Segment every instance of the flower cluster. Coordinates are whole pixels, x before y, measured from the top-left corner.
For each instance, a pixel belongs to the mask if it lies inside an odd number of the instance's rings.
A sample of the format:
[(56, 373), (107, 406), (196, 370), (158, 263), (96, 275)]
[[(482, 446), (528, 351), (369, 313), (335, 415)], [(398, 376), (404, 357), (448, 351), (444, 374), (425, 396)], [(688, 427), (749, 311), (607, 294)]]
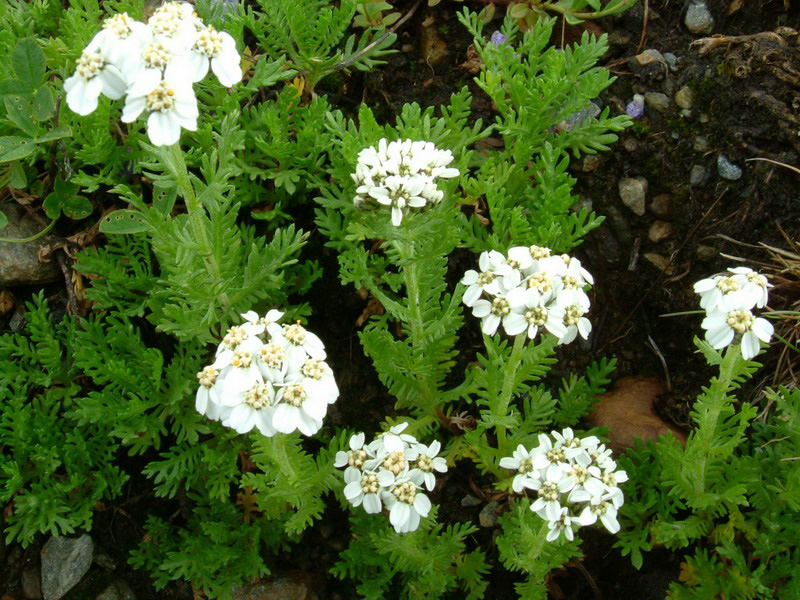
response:
[(276, 323), (284, 314), (274, 309), (261, 318), (253, 311), (244, 314), (245, 324), (229, 328), (217, 351), (215, 361), (197, 374), (200, 385), (196, 395), (196, 409), (201, 413), (241, 433), (247, 433), (255, 427), (265, 436), (273, 436), (276, 432), (290, 433), (296, 430), (307, 436), (315, 434), (321, 427), (329, 405), (337, 399), (339, 392), (330, 367), (324, 361), (326, 354), (323, 344), (318, 337), (298, 324), (282, 325)]
[(585, 316), (591, 306), (584, 288), (593, 282), (593, 278), (577, 259), (564, 254), (553, 256), (550, 249), (533, 245), (529, 247), (512, 247), (506, 255), (494, 250), (481, 253), (479, 260), (480, 272), (468, 269), (461, 281), (467, 288), (463, 297), (463, 303), (472, 308), (474, 316), (481, 318), (483, 333), (493, 335), (500, 324), (508, 335), (515, 336), (524, 332), (532, 340), (543, 327), (557, 337), (560, 344), (571, 343), (579, 333), (583, 339), (587, 339), (592, 325)]
[(535, 490), (537, 497), (530, 509), (548, 522), (547, 541), (554, 541), (563, 533), (568, 540), (574, 540), (573, 525), (586, 526), (593, 524), (599, 519), (609, 532), (616, 533), (620, 528), (616, 518), (618, 509), (624, 502), (624, 496), (618, 485), (628, 479), (626, 471), (618, 470), (609, 450), (594, 436), (578, 439), (569, 427), (560, 432), (554, 431), (549, 435), (539, 434), (539, 446), (530, 451), (520, 444), (512, 457), (503, 457), (499, 463), (501, 467), (516, 470), (517, 474), (512, 481), (512, 489), (519, 494), (525, 489)]
[(445, 459), (438, 456), (441, 445), (437, 440), (427, 446), (418, 442), (414, 436), (402, 433), (408, 424), (403, 423), (378, 436), (370, 444), (365, 444), (365, 435), (361, 433), (353, 435), (349, 442), (350, 452), (336, 452), (335, 467), (347, 467), (344, 473), (345, 484), (344, 495), (355, 507), (362, 505), (367, 513), (374, 514), (381, 512), (384, 506), (389, 510), (389, 520), (397, 533), (416, 531), (421, 517), (427, 516), (431, 508), (431, 503), (422, 488), (432, 491), (435, 485), (434, 471), (442, 473), (448, 470)]
[(436, 179), (441, 178), (451, 178), (459, 175), (458, 169), (446, 166), (454, 159), (450, 150), (439, 150), (430, 142), (406, 140), (389, 142), (385, 139), (381, 139), (377, 147), (364, 148), (359, 154), (355, 173), (351, 175), (357, 186), (354, 204), (360, 208), (373, 208), (379, 205), (390, 207), (392, 224), (398, 227), (409, 208), (422, 209), (427, 206), (439, 203), (443, 197), (443, 192), (438, 189)]
[(700, 306), (706, 310), (706, 316), (701, 325), (706, 331), (706, 339), (716, 350), (730, 345), (736, 337), (741, 337), (741, 349), (743, 357), (748, 360), (756, 356), (760, 350), (760, 340), (769, 343), (774, 330), (772, 324), (766, 319), (755, 317), (752, 311), (756, 308), (764, 308), (768, 301), (768, 288), (772, 287), (765, 276), (746, 267), (729, 268), (727, 272), (695, 283), (694, 290), (701, 297)]
[(197, 127), (198, 107), (192, 84), (203, 79), (211, 68), (223, 86), (231, 87), (242, 79), (239, 56), (232, 36), (203, 23), (190, 3), (182, 2), (167, 2), (159, 7), (145, 24), (131, 19), (125, 12), (105, 19), (101, 30), (86, 47), (78, 61), (75, 73), (64, 82), (68, 106), (79, 115), (87, 115), (96, 109), (100, 94), (116, 100), (127, 94), (122, 116), (122, 122), (133, 122), (144, 110), (149, 113), (147, 122), (150, 141), (157, 146), (177, 143), (182, 128), (194, 131)]

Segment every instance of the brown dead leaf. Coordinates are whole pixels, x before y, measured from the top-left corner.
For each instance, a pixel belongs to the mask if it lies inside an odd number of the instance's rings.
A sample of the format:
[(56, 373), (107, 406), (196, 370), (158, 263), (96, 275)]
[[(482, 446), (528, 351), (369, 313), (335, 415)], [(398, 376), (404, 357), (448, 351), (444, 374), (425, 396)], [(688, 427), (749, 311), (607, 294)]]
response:
[(450, 53), (445, 42), (441, 37), (436, 27), (434, 15), (430, 14), (422, 21), (419, 41), (420, 47), (420, 53), (422, 58), (428, 66), (434, 66), (444, 61)]
[(253, 461), (248, 454), (244, 451), (239, 451), (238, 455), (240, 462), (240, 468), (242, 473), (247, 473), (256, 471), (257, 467)]
[(470, 45), (467, 49), (466, 55), (468, 59), (457, 67), (464, 70), (472, 75), (476, 75), (480, 72), (484, 65), (482, 60), (474, 46), (475, 45)]
[(356, 321), (356, 327), (360, 327), (373, 315), (381, 315), (385, 313), (385, 308), (375, 297), (370, 296), (368, 300), (367, 305), (363, 310), (361, 314)]
[(637, 437), (645, 441), (655, 441), (657, 437), (670, 431), (684, 445), (686, 441), (686, 434), (675, 426), (666, 422), (659, 417), (653, 406), (653, 401), (666, 391), (664, 384), (655, 377), (631, 376), (618, 380), (614, 389), (602, 395), (588, 418), (595, 426), (605, 426), (609, 427), (610, 447), (617, 452), (634, 446), (634, 441)]
[(2, 290), (0, 293), (0, 315), (4, 315), (10, 312), (14, 307), (15, 303), (15, 299), (12, 293), (6, 290)]
[(730, 4), (727, 9), (727, 15), (729, 16), (735, 13), (741, 9), (743, 5), (743, 0), (733, 0)]
[(236, 501), (235, 503), (238, 508), (242, 509), (245, 523), (251, 523), (255, 515), (261, 512), (258, 506), (258, 502), (252, 487), (246, 486), (242, 492), (237, 493)]

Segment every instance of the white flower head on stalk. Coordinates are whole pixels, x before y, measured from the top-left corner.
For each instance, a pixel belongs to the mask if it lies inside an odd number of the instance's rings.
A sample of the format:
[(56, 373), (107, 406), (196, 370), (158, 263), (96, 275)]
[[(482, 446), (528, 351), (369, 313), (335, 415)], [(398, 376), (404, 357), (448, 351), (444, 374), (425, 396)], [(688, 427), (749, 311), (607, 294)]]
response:
[[(244, 314), (245, 323), (230, 328), (219, 345), (214, 362), (198, 374), (200, 388), (196, 395), (196, 409), (242, 434), (256, 428), (265, 436), (298, 431), (307, 436), (314, 435), (321, 427), (329, 405), (337, 399), (339, 392), (331, 369), (322, 359), (309, 357), (303, 350), (293, 353), (291, 344), (283, 334), (284, 330), (276, 322), (284, 314), (274, 309), (262, 318), (252, 310)], [(318, 345), (316, 349), (324, 354), (324, 347), (317, 337)]]
[(578, 438), (570, 428), (539, 435), (539, 445), (530, 451), (520, 444), (512, 456), (500, 459), (500, 467), (517, 471), (511, 487), (517, 493), (521, 493), (526, 489), (535, 490), (536, 498), (529, 508), (548, 522), (548, 541), (555, 541), (562, 533), (570, 541), (574, 536), (573, 527), (593, 524), (599, 519), (606, 528), (614, 534), (620, 529), (616, 519), (617, 511), (624, 502), (624, 496), (618, 485), (628, 480), (627, 474), (617, 468), (608, 451), (595, 436)]
[(501, 323), (506, 334), (513, 336), (525, 334), (531, 340), (544, 331), (557, 336), (559, 344), (571, 343), (579, 334), (586, 340), (591, 331), (591, 323), (585, 316), (591, 304), (584, 288), (593, 282), (592, 276), (581, 264), (579, 260), (568, 255), (552, 256), (550, 249), (534, 245), (529, 247), (511, 247), (506, 256), (494, 250), (482, 253), (479, 262), (480, 271), (468, 270), (460, 282), (467, 287), (461, 301), (473, 309), (473, 315), (481, 319), (481, 329), (487, 335), (493, 335)]
[(67, 103), (71, 110), (82, 116), (90, 114), (97, 108), (99, 97), (102, 94), (112, 99), (119, 99), (124, 95), (127, 85), (124, 77), (117, 67), (107, 61), (99, 49), (90, 45), (82, 54), (78, 61), (75, 74), (64, 81), (64, 88), (67, 93)]
[(721, 274), (694, 283), (694, 291), (700, 295), (700, 306), (706, 310), (706, 316), (702, 322), (701, 327), (706, 330), (705, 338), (714, 349), (720, 349), (728, 346), (736, 340), (740, 341), (742, 356), (748, 360), (753, 358), (760, 352), (760, 342), (769, 343), (775, 329), (770, 322), (753, 314), (753, 308), (764, 308), (768, 301), (768, 289), (772, 286), (764, 275), (745, 267), (729, 268), (727, 273)]
[(179, 141), (181, 129), (196, 130), (199, 112), (192, 84), (205, 76), (210, 66), (222, 83), (229, 87), (241, 80), (242, 74), (234, 41), (228, 34), (206, 26), (196, 14), (192, 5), (185, 2), (167, 2), (158, 8), (146, 24), (135, 21), (124, 13), (106, 18), (102, 29), (87, 46), (78, 62), (75, 74), (65, 81), (68, 106), (78, 114), (85, 115), (95, 110), (101, 93), (116, 100), (127, 94), (122, 120), (128, 124), (146, 112), (149, 139), (155, 146), (170, 145)]
[(359, 154), (355, 172), (351, 175), (357, 187), (354, 203), (358, 208), (366, 209), (384, 206), (390, 208), (392, 225), (399, 226), (410, 209), (419, 210), (438, 203), (443, 199), (443, 192), (438, 188), (437, 179), (459, 176), (458, 169), (446, 166), (454, 159), (450, 151), (439, 150), (430, 142), (406, 140), (389, 142), (384, 138), (376, 145), (363, 149)]
[(435, 472), (444, 473), (447, 469), (446, 460), (438, 456), (441, 446), (437, 440), (428, 445), (420, 444), (415, 437), (404, 432), (408, 423), (402, 423), (379, 435), (367, 445), (363, 432), (350, 437), (348, 452), (338, 451), (333, 466), (346, 468), (344, 475), (345, 483), (344, 496), (354, 506), (363, 505), (367, 513), (379, 513), (384, 505), (389, 511), (390, 522), (398, 534), (417, 530), (421, 517), (426, 517), (431, 509), (431, 503), (424, 491), (432, 491), (435, 486)]

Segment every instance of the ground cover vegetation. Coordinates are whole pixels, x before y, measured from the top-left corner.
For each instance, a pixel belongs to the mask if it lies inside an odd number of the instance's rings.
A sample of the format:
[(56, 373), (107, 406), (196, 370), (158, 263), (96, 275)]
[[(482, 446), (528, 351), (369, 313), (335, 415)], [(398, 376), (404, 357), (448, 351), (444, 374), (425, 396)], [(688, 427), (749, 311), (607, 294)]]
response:
[[(181, 500), (181, 519), (151, 513), (129, 564), (148, 573), (158, 588), (186, 580), (198, 596), (230, 599), (234, 586), (270, 576), (278, 555), (290, 555), (334, 511), (348, 515), (349, 541), (328, 572), (365, 598), (492, 597), (491, 580), (506, 569), (519, 598), (546, 598), (553, 572), (583, 558), (583, 532), (598, 528), (605, 551), (626, 554), (638, 569), (657, 547), (683, 552), (681, 577), (670, 585), (670, 598), (788, 598), (800, 596), (797, 512), (800, 508), (800, 392), (785, 386), (769, 390), (770, 419), (736, 396), (774, 335), (767, 311), (770, 283), (763, 274), (739, 267), (697, 282), (697, 329), (685, 333), (716, 373), (697, 394), (686, 444), (669, 434), (618, 454), (606, 447), (609, 431), (584, 420), (613, 377), (615, 358), (606, 357), (559, 382), (549, 375), (560, 348), (591, 336), (593, 276), (573, 253), (603, 218), (577, 204), (569, 161), (608, 151), (632, 119), (591, 103), (614, 79), (596, 64), (607, 48), (607, 37), (584, 34), (563, 49), (551, 43), (557, 13), (573, 23), (626, 10), (631, 2), (516, 3), (501, 21), (490, 11), (461, 10), (458, 20), (474, 40), (477, 85), (493, 102), (494, 121), (475, 119), (469, 88), (455, 89), (446, 105), (424, 108), (411, 102), (385, 122), (368, 105), (346, 108), (320, 90), (348, 72), (379, 70), (395, 48), (398, 13), (385, 2), (286, 0), (168, 2), (149, 8), (134, 0), (8, 1), (0, 10), (0, 179), (7, 202), (22, 202), (42, 217), (42, 235), (56, 227), (77, 232), (96, 222), (102, 238), (76, 252), (74, 268), (91, 282), (84, 291), (90, 311), (55, 311), (42, 292), (31, 295), (21, 330), (0, 335), (0, 484), (5, 542), (28, 545), (44, 534), (64, 536), (92, 528), (98, 506), (115, 502), (138, 469), (154, 497)], [(325, 269), (337, 269), (340, 283), (371, 300), (353, 352), (373, 367), (391, 402), (380, 422), (329, 423), (328, 414), (353, 399), (331, 354), (336, 343), (316, 314), (335, 315), (336, 290), (318, 291)], [(443, 505), (450, 474), (465, 468), (504, 503), (494, 539), (476, 543), (477, 524)], [(493, 134), (502, 145), (480, 144)]]

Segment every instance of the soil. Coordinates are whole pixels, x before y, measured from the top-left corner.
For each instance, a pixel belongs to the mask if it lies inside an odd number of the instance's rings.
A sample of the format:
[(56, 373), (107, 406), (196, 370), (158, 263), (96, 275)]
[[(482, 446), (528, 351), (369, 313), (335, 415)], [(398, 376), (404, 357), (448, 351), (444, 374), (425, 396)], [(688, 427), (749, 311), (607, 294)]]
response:
[[(636, 374), (655, 375), (668, 381), (672, 389), (657, 405), (663, 418), (687, 428), (689, 401), (711, 374), (690, 343), (699, 330), (699, 315), (661, 316), (697, 308), (691, 284), (733, 264), (724, 254), (743, 258), (748, 266), (776, 264), (762, 244), (788, 250), (800, 232), (797, 173), (777, 163), (796, 166), (800, 148), (797, 109), (800, 104), (800, 52), (797, 35), (781, 27), (800, 30), (800, 10), (781, 0), (746, 2), (709, 1), (718, 35), (744, 36), (777, 31), (782, 35), (732, 40), (705, 54), (691, 43), (703, 37), (689, 33), (683, 23), (685, 3), (674, 0), (650, 0), (622, 15), (590, 24), (591, 31), (608, 33), (611, 47), (603, 62), (618, 78), (597, 102), (618, 114), (636, 93), (661, 92), (672, 98), (685, 85), (695, 96), (688, 115), (673, 103), (663, 114), (647, 106), (645, 116), (623, 134), (609, 153), (572, 162), (581, 206), (590, 206), (607, 220), (574, 252), (595, 277), (592, 306), (594, 331), (589, 343), (561, 355), (553, 373), (557, 377), (604, 356), (617, 356), (617, 377)], [(451, 93), (465, 84), (473, 91), (475, 115), (491, 122), (491, 103), (461, 66), (468, 61), (470, 40), (455, 16), (462, 4), (444, 2), (432, 8), (422, 8), (400, 29), (397, 47), (404, 50), (390, 57), (388, 67), (376, 73), (354, 74), (329, 90), (325, 80), (317, 88), (348, 112), (363, 100), (387, 120), (407, 101), (427, 106), (446, 103)], [(352, 288), (338, 286), (336, 261), (317, 235), (307, 252), (319, 255), (326, 274), (312, 293), (312, 328), (322, 332), (342, 395), (329, 414), (330, 424), (372, 429), (393, 404), (361, 351), (355, 324), (366, 303)], [(551, 583), (552, 599), (661, 599), (679, 571), (681, 556), (664, 550), (651, 552), (639, 572), (610, 545), (611, 537), (598, 530), (585, 534), (585, 560), (554, 574)], [(151, 496), (145, 478), (133, 478), (124, 496), (98, 513), (91, 536), (116, 565), (112, 571), (94, 568), (91, 581), (72, 591), (67, 598), (92, 598), (113, 577), (128, 581), (139, 600), (193, 598), (189, 584), (173, 584), (156, 593), (146, 574), (130, 570), (125, 558), (144, 533), (140, 526), (148, 513), (170, 515), (178, 505)], [(345, 515), (333, 506), (323, 520), (277, 566), (277, 571), (310, 573), (318, 598), (353, 598), (352, 583), (335, 580), (326, 573), (348, 540)], [(467, 464), (458, 464), (432, 498), (442, 505), (442, 518), (477, 520), (481, 506), (464, 509), (459, 500), (480, 491), (482, 481)], [(15, 546), (5, 547), (0, 578), (0, 595), (22, 598), (19, 585), (21, 569), (37, 564), (39, 545), (25, 550)], [(647, 212), (635, 215), (619, 200), (619, 179), (639, 176), (648, 180)], [(789, 373), (779, 360), (780, 348), (774, 343), (762, 371), (744, 392), (757, 401), (761, 387)], [(517, 576), (495, 567), (486, 598), (511, 599)], [(797, 301), (797, 280), (776, 286), (770, 307), (782, 310)], [(676, 69), (660, 61), (640, 67), (635, 57), (647, 48), (676, 55)], [(744, 171), (735, 182), (719, 177), (716, 160), (721, 152)], [(483, 528), (472, 539), (496, 562), (493, 530)], [(707, 170), (699, 185), (690, 185), (690, 173), (696, 164)], [(650, 238), (655, 221), (668, 234), (657, 242)], [(564, 27), (564, 40), (576, 39), (582, 29)], [(799, 332), (780, 324), (777, 331), (791, 340)], [(48, 289), (56, 296), (63, 295), (56, 284)], [(411, 2), (395, 6), (402, 12), (411, 8)], [(489, 24), (487, 34), (500, 26)]]

